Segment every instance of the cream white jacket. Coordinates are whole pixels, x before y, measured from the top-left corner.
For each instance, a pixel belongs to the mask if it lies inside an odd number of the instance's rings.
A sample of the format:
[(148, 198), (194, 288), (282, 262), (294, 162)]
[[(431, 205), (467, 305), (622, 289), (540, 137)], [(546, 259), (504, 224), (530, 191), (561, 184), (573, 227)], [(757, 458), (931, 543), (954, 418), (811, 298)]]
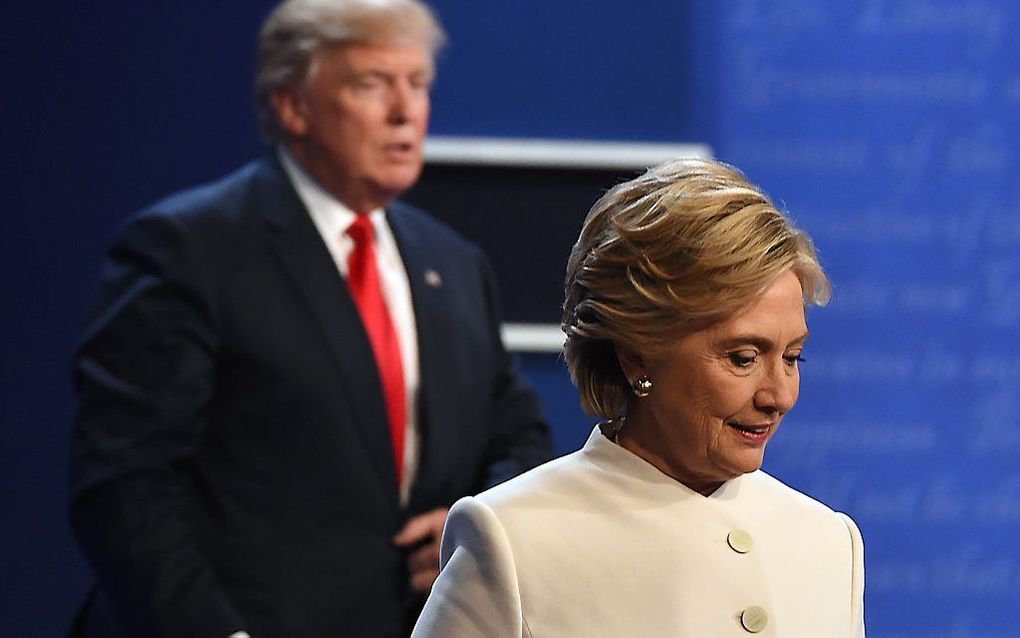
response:
[(413, 638), (510, 637), (668, 637), (712, 638), (741, 637), (822, 638), (863, 637), (863, 542), (854, 521), (759, 471), (730, 480), (707, 498), (685, 487), (627, 450), (612, 443), (596, 428), (583, 448), (474, 497), (460, 499), (451, 510), (442, 541), (441, 572), (414, 631)]

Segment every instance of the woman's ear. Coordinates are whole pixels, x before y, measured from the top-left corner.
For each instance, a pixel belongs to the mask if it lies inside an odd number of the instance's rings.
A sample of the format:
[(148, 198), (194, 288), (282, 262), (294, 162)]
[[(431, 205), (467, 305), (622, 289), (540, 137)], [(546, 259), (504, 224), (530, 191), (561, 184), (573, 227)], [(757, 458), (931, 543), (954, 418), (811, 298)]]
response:
[(618, 362), (629, 384), (631, 384), (637, 379), (647, 374), (645, 363), (642, 357), (627, 347), (617, 346), (616, 351)]

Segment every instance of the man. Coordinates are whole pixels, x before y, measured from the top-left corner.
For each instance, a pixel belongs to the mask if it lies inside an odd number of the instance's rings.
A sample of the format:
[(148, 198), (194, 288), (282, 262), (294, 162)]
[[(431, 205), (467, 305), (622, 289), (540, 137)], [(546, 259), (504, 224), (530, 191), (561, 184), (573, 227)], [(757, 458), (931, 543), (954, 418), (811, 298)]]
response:
[(430, 11), (416, 0), (293, 0), (273, 11), (261, 31), (257, 84), (263, 127), (277, 151), (218, 182), (173, 196), (131, 219), (110, 251), (97, 302), (74, 366), (81, 399), (72, 450), (72, 524), (100, 582), (78, 620), (84, 635), (209, 636), (406, 636), (438, 570), (438, 546), (447, 507), (460, 498), (548, 459), (550, 442), (534, 396), (514, 373), (501, 343), (491, 272), (481, 252), (438, 222), (394, 200), (420, 176), (434, 54), (444, 36)]

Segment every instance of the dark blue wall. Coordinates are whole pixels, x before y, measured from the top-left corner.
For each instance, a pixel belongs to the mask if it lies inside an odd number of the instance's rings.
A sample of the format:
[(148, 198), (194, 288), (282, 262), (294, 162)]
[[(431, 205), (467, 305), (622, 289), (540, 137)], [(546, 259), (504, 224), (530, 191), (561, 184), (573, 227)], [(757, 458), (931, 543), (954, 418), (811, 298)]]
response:
[[(769, 471), (854, 516), (865, 534), (868, 553), (868, 622), (873, 636), (1008, 636), (1020, 582), (1020, 274), (1020, 188), (1017, 166), (1020, 65), (1017, 34), (1020, 7), (1006, 1), (868, 0), (858, 3), (799, 0), (591, 2), (500, 0), (435, 3), (452, 41), (441, 61), (433, 122), (434, 133), (706, 142), (771, 192), (815, 238), (837, 289), (832, 306), (811, 313), (812, 340), (800, 403), (769, 451)], [(104, 248), (117, 224), (135, 208), (167, 192), (222, 174), (260, 150), (249, 102), (254, 34), (271, 1), (237, 3), (68, 3), (58, 8), (23, 2), (6, 8), (0, 26), (0, 63), (6, 82), (0, 107), (0, 148), (3, 152), (0, 310), (2, 435), (0, 441), (0, 636), (56, 635), (65, 627), (90, 578), (65, 525), (67, 436), (73, 411), (67, 363)], [(546, 399), (561, 451), (577, 446), (590, 427), (554, 358), (528, 356), (523, 362)]]

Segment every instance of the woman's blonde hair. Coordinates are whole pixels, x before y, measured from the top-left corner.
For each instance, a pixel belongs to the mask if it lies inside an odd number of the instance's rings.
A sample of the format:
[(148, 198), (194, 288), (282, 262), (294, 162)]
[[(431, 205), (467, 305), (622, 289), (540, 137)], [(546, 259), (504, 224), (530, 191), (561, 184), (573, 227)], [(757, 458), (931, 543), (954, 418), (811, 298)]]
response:
[(805, 304), (823, 305), (829, 300), (830, 286), (810, 239), (736, 168), (714, 160), (680, 159), (653, 167), (641, 176), (610, 189), (590, 210), (568, 260), (562, 328), (566, 334), (565, 357), (585, 411), (597, 417), (614, 418), (623, 414), (631, 388), (617, 360), (617, 348), (651, 356), (675, 342), (685, 328), (714, 322), (732, 313), (763, 292), (785, 271), (791, 268), (801, 282)]

